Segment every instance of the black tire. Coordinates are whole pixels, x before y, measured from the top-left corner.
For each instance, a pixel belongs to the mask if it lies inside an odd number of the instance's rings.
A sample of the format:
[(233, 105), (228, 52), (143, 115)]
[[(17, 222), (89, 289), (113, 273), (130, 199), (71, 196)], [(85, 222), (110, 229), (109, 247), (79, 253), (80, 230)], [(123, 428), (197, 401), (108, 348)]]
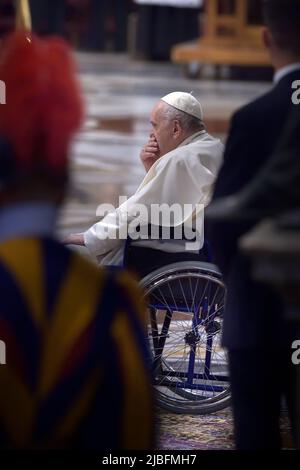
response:
[[(227, 369), (227, 358), (220, 344), (222, 320), (222, 313), (225, 295), (225, 287), (218, 269), (211, 264), (191, 261), (176, 263), (157, 270), (147, 276), (140, 282), (148, 301), (149, 309), (148, 338), (153, 357), (153, 368), (157, 402), (159, 406), (169, 411), (177, 413), (204, 414), (216, 412), (228, 406), (230, 402), (230, 393)], [(191, 388), (187, 387), (189, 368), (192, 364), (193, 375)], [(199, 313), (194, 314), (199, 305)], [(204, 301), (207, 309), (203, 309)]]

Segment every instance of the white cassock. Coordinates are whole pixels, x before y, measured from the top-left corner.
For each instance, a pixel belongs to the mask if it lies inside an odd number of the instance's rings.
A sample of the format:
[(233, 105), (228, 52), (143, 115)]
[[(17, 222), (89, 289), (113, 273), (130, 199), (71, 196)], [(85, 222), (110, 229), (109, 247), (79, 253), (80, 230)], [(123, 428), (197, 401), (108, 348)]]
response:
[[(118, 237), (118, 233), (124, 231), (123, 223), (127, 225), (136, 218), (137, 204), (146, 206), (150, 214), (152, 205), (166, 204), (170, 207), (174, 204), (191, 207), (190, 212), (182, 211), (181, 219), (173, 220), (173, 226), (181, 225), (194, 217), (193, 208), (197, 205), (207, 206), (211, 198), (213, 186), (222, 162), (224, 147), (220, 140), (212, 137), (204, 130), (189, 137), (176, 149), (166, 154), (155, 162), (147, 173), (135, 194), (113, 212), (109, 213), (101, 220), (84, 233), (84, 239), (85, 245), (92, 256), (97, 258), (98, 262), (103, 265), (118, 265), (122, 264), (125, 240)], [(174, 252), (183, 251), (182, 244), (170, 243), (158, 240), (150, 242), (151, 248)], [(147, 246), (149, 242), (138, 242)], [(200, 231), (204, 229), (202, 221)], [(196, 228), (199, 230), (199, 223)]]

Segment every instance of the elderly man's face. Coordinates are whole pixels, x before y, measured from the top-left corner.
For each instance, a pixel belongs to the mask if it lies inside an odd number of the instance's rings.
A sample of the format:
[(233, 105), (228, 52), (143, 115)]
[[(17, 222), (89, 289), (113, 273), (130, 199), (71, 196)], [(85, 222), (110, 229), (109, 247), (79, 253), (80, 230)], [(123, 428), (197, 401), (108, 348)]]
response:
[(154, 135), (156, 139), (159, 146), (160, 156), (162, 156), (174, 149), (180, 144), (179, 138), (178, 131), (175, 126), (173, 121), (167, 118), (165, 113), (166, 107), (164, 102), (160, 101), (154, 108), (151, 114), (151, 123)]

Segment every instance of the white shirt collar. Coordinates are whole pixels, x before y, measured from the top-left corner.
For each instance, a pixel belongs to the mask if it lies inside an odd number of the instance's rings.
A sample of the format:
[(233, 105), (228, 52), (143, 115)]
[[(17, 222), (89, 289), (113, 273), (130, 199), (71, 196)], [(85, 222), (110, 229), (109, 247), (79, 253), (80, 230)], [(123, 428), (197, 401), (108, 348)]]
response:
[(299, 70), (299, 76), (300, 74), (300, 62), (298, 63), (296, 63), (285, 66), (280, 69), (275, 73), (273, 81), (276, 84), (283, 78), (290, 73), (295, 71), (298, 70)]
[(206, 134), (206, 130), (204, 129), (202, 130), (197, 132), (185, 139), (178, 147), (182, 147), (183, 146), (192, 143), (192, 142), (197, 140), (200, 136), (201, 135)]

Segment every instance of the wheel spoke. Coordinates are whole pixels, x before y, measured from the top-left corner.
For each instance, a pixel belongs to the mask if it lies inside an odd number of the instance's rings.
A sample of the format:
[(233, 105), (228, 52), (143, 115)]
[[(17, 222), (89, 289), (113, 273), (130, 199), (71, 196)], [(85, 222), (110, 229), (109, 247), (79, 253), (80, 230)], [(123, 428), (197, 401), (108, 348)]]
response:
[[(187, 269), (156, 278), (154, 282), (144, 286), (147, 296), (151, 299), (152, 307), (152, 316), (149, 325), (149, 338), (150, 348), (155, 357), (156, 368), (154, 369), (158, 403), (170, 410), (175, 411), (196, 413), (211, 412), (227, 405), (230, 393), (227, 372), (227, 363), (225, 351), (221, 347), (222, 312), (224, 307), (225, 287), (220, 279), (200, 270), (193, 269), (190, 273)], [(190, 360), (193, 364), (193, 377), (191, 382), (187, 382)], [(195, 319), (194, 315), (195, 311), (200, 313)], [(191, 355), (192, 351), (196, 352), (193, 360)]]

